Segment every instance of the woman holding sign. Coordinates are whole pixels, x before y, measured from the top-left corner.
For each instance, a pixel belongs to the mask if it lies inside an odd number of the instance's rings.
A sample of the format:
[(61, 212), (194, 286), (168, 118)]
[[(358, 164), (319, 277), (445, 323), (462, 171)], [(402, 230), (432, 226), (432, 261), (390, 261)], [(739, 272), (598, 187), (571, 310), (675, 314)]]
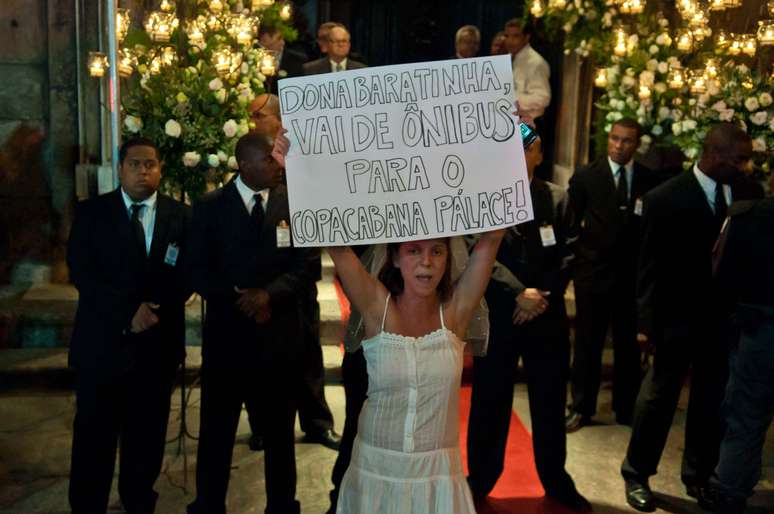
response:
[[(388, 244), (384, 248), (384, 263), (376, 279), (369, 273), (349, 247), (328, 248), (347, 296), (364, 318), (365, 336), (362, 345), (368, 368), (369, 387), (367, 400), (362, 409), (350, 465), (343, 479), (337, 505), (337, 514), (475, 514), (472, 497), (464, 475), (459, 446), (459, 391), (465, 343), (462, 339), (486, 289), (504, 230), (482, 233), (459, 280), (452, 284), (452, 253), (449, 239), (422, 240)], [(283, 161), (289, 147), (289, 139), (279, 135), (274, 156)]]

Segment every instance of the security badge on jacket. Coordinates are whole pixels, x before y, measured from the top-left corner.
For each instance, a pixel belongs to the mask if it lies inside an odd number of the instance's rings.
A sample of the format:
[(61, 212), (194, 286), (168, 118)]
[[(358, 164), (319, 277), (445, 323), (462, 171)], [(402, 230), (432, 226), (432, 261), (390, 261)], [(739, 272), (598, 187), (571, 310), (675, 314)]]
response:
[(165, 254), (164, 263), (171, 266), (175, 267), (179, 254), (179, 248), (176, 243), (173, 242), (169, 244)]
[(276, 228), (276, 238), (277, 248), (285, 248), (290, 247), (291, 243), (290, 230), (287, 220), (281, 220), (278, 224)]
[(539, 230), (542, 244), (543, 247), (547, 247), (556, 245), (557, 243), (554, 231), (553, 226), (549, 224), (541, 226)]
[(643, 203), (641, 198), (637, 198), (635, 202), (633, 213), (637, 216), (642, 216), (643, 207)]

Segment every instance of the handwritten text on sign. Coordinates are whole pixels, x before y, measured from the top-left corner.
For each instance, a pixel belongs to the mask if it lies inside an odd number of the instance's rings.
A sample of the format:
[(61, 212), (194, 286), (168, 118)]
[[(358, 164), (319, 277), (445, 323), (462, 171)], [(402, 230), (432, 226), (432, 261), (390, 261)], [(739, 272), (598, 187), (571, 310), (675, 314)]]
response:
[(519, 131), (513, 118), (512, 66), (507, 55), (483, 58), (369, 68), (280, 81), (281, 114), (291, 142), (287, 165), (292, 234), (296, 246), (317, 246), (362, 244), (420, 239), (487, 231), (532, 220), (532, 206)]

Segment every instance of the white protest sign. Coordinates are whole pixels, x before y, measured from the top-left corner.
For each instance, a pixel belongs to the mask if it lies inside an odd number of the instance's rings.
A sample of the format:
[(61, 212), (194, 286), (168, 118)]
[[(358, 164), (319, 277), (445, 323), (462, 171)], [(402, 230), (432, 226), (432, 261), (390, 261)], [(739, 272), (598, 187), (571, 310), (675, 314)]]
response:
[(329, 246), (405, 241), (489, 231), (532, 220), (533, 214), (521, 137), (514, 114), (511, 62), (508, 55), (379, 67), (280, 80), (279, 87), (282, 120), (292, 146), (286, 160), (292, 235), (295, 246)]

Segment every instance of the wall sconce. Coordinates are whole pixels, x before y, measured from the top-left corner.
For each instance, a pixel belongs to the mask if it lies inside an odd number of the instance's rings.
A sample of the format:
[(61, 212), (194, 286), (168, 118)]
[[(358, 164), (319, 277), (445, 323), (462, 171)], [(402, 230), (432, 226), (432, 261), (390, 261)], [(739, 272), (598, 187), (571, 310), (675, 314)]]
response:
[(145, 23), (145, 29), (153, 41), (160, 42), (167, 42), (170, 40), (172, 33), (177, 26), (179, 22), (173, 13), (167, 13), (159, 11), (153, 11), (147, 17)]
[(277, 59), (276, 52), (272, 51), (264, 50), (260, 62), (260, 71), (263, 75), (268, 77), (276, 74), (277, 68)]
[[(759, 22), (759, 27), (757, 31), (757, 38), (759, 46), (769, 46), (774, 45), (774, 20), (764, 20)], [(773, 0), (770, 4), (774, 4)]]
[(223, 47), (213, 52), (212, 57), (212, 61), (217, 73), (221, 76), (227, 75), (238, 68), (241, 64), (242, 58), (242, 54), (238, 52), (234, 53), (227, 47)]
[(598, 68), (594, 81), (594, 85), (599, 88), (606, 88), (608, 84), (607, 73), (605, 68)]
[(292, 13), (292, 9), (291, 4), (287, 3), (282, 6), (279, 13), (279, 17), (284, 21), (287, 21), (291, 19)]
[(137, 64), (137, 58), (133, 55), (129, 49), (124, 48), (119, 51), (118, 58), (118, 70), (120, 78), (127, 78), (131, 76)]

